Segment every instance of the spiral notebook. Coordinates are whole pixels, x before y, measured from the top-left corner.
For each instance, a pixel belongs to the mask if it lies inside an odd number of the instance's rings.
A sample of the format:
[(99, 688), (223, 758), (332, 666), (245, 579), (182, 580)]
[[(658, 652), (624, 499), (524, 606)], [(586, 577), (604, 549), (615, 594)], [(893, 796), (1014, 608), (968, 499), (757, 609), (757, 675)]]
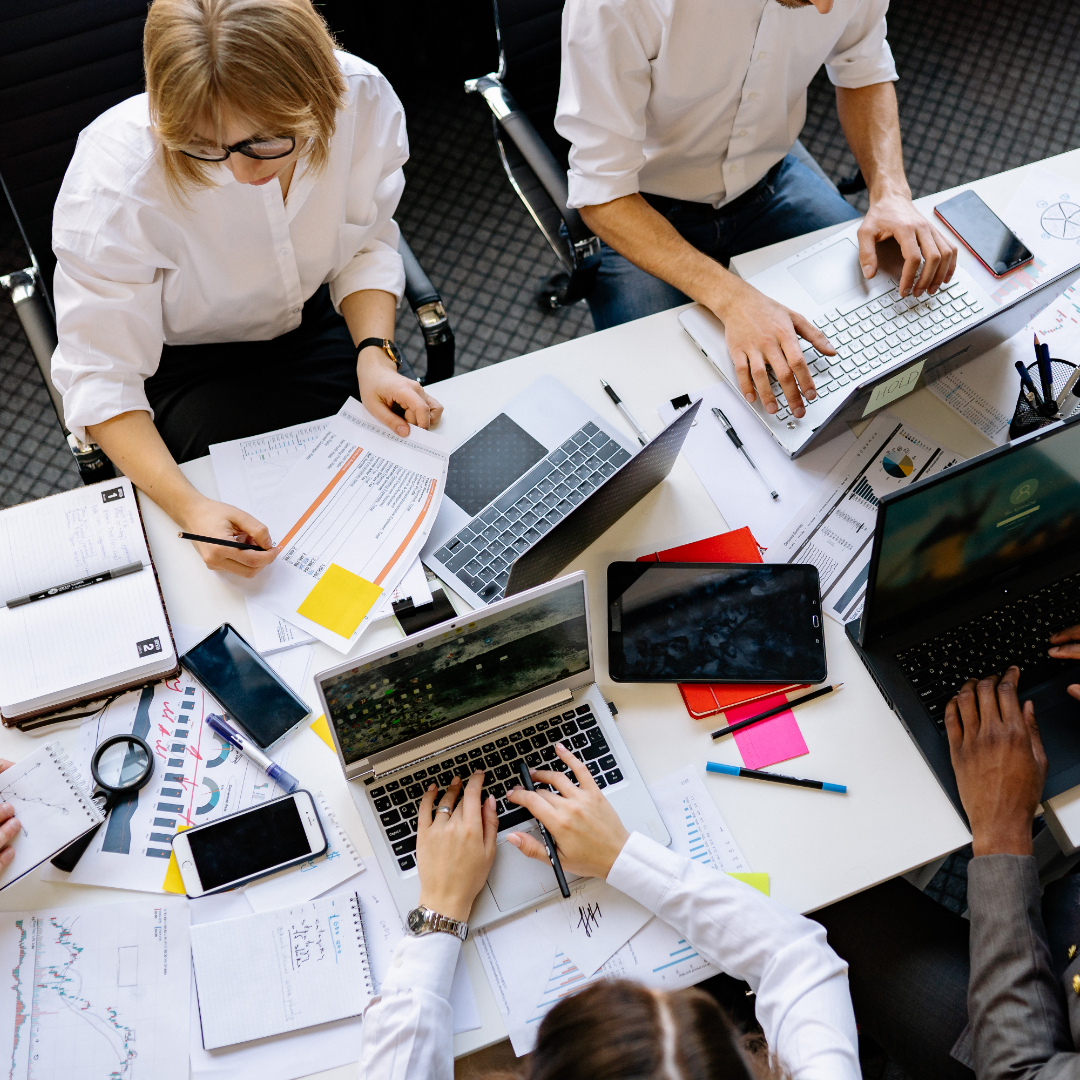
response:
[(358, 896), (354, 892), (271, 911), (191, 927), (191, 945), (204, 1049), (209, 1050), (359, 1015), (374, 995)]
[(22, 829), (14, 844), (15, 859), (0, 875), (0, 890), (4, 889), (62, 850), (89, 830), (104, 822), (104, 815), (94, 802), (78, 771), (58, 742), (49, 742), (0, 774), (0, 802), (11, 803)]

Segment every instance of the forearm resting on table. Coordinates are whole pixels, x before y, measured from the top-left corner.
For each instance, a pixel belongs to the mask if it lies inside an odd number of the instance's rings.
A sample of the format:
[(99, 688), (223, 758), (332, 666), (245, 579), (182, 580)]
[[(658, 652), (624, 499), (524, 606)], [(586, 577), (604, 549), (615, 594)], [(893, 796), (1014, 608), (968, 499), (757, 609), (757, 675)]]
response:
[(729, 287), (735, 276), (715, 260), (697, 250), (676, 231), (674, 227), (639, 194), (632, 194), (603, 204), (581, 208), (580, 213), (587, 226), (608, 245), (645, 271), (675, 287), (696, 301), (718, 311), (723, 308), (729, 297)]
[(120, 471), (182, 527), (194, 508), (205, 499), (184, 475), (162, 440), (149, 412), (139, 410), (124, 413), (87, 428), (88, 433)]

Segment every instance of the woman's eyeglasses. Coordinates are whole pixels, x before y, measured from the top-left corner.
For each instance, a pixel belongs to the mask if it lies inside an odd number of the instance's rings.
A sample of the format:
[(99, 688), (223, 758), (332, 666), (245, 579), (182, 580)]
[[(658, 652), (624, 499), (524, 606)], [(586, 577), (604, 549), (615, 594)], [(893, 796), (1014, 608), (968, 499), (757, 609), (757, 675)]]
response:
[(288, 156), (295, 149), (295, 138), (291, 136), (279, 136), (270, 138), (252, 138), (230, 146), (216, 146), (207, 144), (195, 143), (175, 148), (182, 154), (199, 160), (218, 162), (224, 161), (233, 153), (238, 153), (257, 160), (271, 160)]

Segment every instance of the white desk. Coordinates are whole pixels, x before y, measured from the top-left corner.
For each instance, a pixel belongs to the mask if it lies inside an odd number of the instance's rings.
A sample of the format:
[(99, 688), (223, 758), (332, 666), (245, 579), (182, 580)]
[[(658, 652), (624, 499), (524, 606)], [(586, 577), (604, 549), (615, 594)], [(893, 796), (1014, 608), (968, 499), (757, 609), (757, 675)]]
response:
[[(846, 682), (841, 694), (803, 707), (797, 715), (811, 753), (794, 770), (849, 785), (847, 797), (708, 776), (705, 782), (754, 870), (770, 872), (772, 896), (795, 910), (810, 911), (943, 856), (968, 842), (968, 833), (895, 716), (884, 703), (838, 624), (825, 620), (830, 679)], [(718, 376), (678, 326), (677, 309), (454, 378), (434, 389), (446, 408), (440, 431), (456, 443), (487, 415), (545, 372), (554, 375), (614, 424), (626, 424), (599, 386), (601, 375), (614, 384), (640, 422), (653, 434), (662, 427), (655, 410), (660, 401), (715, 383)], [(606, 564), (722, 532), (727, 526), (682, 457), (666, 480), (566, 569), (588, 570), (597, 666), (604, 695), (617, 703), (620, 728), (648, 784), (690, 762), (703, 770), (706, 758), (741, 764), (734, 742), (711, 743), (711, 722), (690, 719), (674, 685), (613, 685), (607, 678), (604, 584)], [(250, 626), (240, 594), (205, 568), (191, 544), (178, 539), (176, 526), (145, 497), (142, 504), (149, 539), (172, 621), (212, 627), (228, 619), (244, 634)], [(288, 766), (306, 786), (321, 785), (358, 849), (367, 855), (371, 850), (334, 755), (308, 730), (298, 737)], [(969, 457), (990, 448), (986, 440), (927, 391), (919, 391), (892, 406), (893, 411)], [(39, 882), (35, 877), (0, 895), (0, 909), (117, 902), (143, 894)], [(454, 1038), (459, 1056), (504, 1038), (506, 1032), (472, 943), (465, 950), (483, 1027)], [(801, 238), (737, 259), (738, 269), (746, 276), (809, 242)], [(976, 183), (987, 200), (1001, 205), (1019, 182), (1021, 169)], [(39, 744), (40, 737), (5, 729), (0, 734), (0, 754), (17, 760)], [(199, 490), (217, 495), (209, 457), (183, 466)], [(367, 651), (399, 636), (390, 620), (369, 630), (356, 652)], [(1043, 163), (1074, 180), (1080, 176), (1079, 151)], [(341, 661), (338, 653), (318, 643), (312, 672)], [(356, 1074), (350, 1066), (317, 1075), (343, 1080)], [(75, 729), (44, 733), (71, 744)], [(310, 679), (305, 697), (317, 704)]]

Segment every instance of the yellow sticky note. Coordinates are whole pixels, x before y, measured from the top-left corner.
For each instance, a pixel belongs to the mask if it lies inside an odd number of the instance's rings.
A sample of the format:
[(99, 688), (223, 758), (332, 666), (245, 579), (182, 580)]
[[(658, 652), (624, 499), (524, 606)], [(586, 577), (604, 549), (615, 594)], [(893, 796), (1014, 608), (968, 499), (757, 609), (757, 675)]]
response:
[(767, 896), (770, 895), (769, 880), (769, 874), (763, 873), (728, 872), (728, 875), (747, 884), (761, 892)]
[[(165, 892), (183, 895), (187, 895), (182, 879), (175, 853), (174, 851), (170, 856), (165, 877), (162, 888)], [(190, 826), (179, 826), (178, 833), (187, 830)]]
[(382, 588), (336, 564), (331, 564), (299, 607), (296, 612), (344, 638), (349, 638), (383, 592)]
[(330, 730), (328, 722), (324, 714), (311, 723), (310, 728), (330, 749), (336, 753), (336, 748)]

